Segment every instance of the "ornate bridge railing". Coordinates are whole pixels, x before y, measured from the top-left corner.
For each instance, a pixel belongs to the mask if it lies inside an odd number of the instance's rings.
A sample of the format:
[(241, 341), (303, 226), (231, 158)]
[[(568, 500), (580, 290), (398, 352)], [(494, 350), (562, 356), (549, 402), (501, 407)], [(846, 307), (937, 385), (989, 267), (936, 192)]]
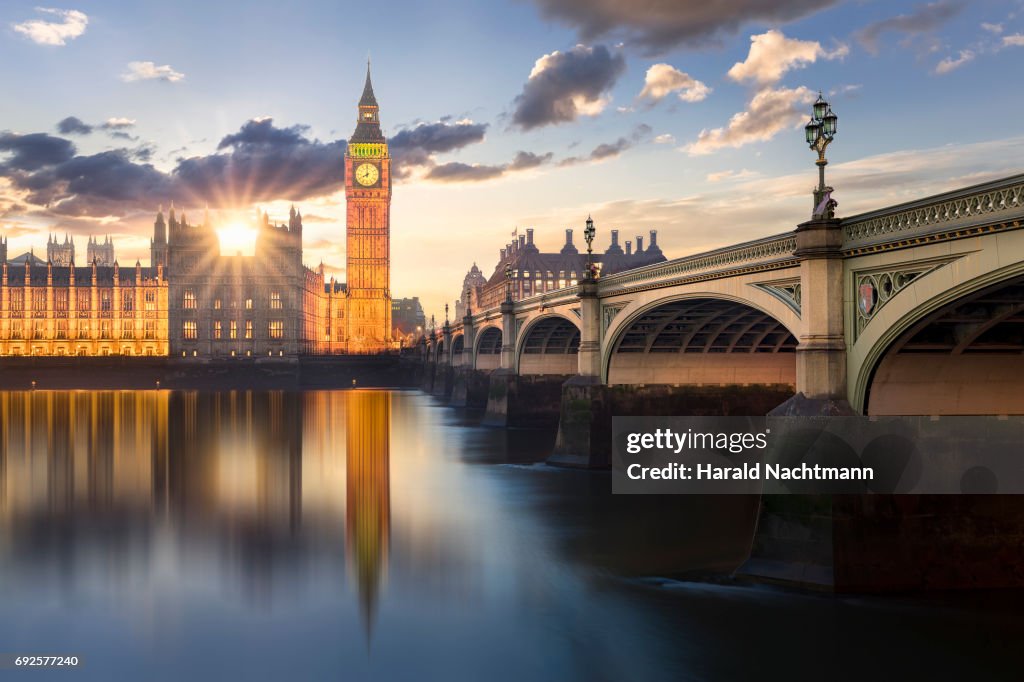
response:
[(844, 234), (844, 250), (860, 250), (866, 247), (904, 240), (915, 243), (916, 238), (941, 234), (969, 231), (973, 228), (1017, 228), (1024, 217), (1024, 174), (1002, 179), (851, 217), (842, 221)]

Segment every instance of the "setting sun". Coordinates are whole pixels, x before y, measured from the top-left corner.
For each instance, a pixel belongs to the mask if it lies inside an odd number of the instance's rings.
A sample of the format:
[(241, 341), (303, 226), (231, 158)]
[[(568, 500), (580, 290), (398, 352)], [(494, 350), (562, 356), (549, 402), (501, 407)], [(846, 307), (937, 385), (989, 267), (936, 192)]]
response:
[(220, 243), (221, 255), (227, 256), (234, 255), (253, 256), (255, 252), (255, 244), (258, 232), (254, 227), (242, 222), (232, 222), (216, 230)]

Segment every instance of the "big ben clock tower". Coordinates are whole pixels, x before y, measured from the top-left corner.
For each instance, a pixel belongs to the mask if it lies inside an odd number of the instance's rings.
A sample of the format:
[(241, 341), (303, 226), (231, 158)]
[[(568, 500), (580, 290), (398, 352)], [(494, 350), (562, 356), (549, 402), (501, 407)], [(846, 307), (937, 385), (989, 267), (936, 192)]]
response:
[(386, 141), (380, 129), (379, 108), (373, 91), (368, 63), (364, 89), (358, 105), (358, 117), (356, 129), (349, 142), (345, 156), (345, 185), (347, 208), (346, 238), (347, 304), (347, 336), (349, 353), (371, 353), (385, 351), (391, 344), (390, 243), (391, 162)]

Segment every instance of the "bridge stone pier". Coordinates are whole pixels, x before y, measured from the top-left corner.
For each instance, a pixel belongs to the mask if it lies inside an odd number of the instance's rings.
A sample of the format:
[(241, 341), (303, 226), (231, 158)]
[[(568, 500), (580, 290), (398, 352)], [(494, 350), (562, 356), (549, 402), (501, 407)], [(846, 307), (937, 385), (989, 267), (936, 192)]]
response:
[[(485, 423), (512, 426), (559, 424), (552, 465), (608, 467), (613, 415), (1024, 415), (1024, 175), (1018, 175), (846, 218), (810, 220), (785, 233), (619, 273), (471, 314), (428, 343), (426, 377), (431, 374), (435, 393), (446, 371), (454, 369), (450, 392), (458, 404), (472, 404), (487, 375)], [(760, 548), (793, 547), (784, 534), (806, 535), (809, 527), (828, 530), (818, 539), (829, 557), (846, 556), (841, 570), (824, 559), (803, 562), (804, 578), (794, 577), (792, 556), (748, 564), (750, 572), (771, 573), (773, 564), (778, 579), (831, 586), (872, 584), (849, 560), (853, 555), (894, 562), (891, 550), (864, 548), (849, 552), (872, 522), (882, 523), (904, 542), (904, 559), (917, 547), (934, 559), (944, 547), (949, 560), (968, 564), (969, 526), (980, 518), (1005, 537), (1024, 537), (1024, 503), (1007, 500), (897, 501), (880, 496), (855, 500), (805, 500), (765, 504), (757, 539)], [(993, 576), (989, 583), (1024, 582), (1024, 558), (1015, 555), (998, 570), (974, 572)], [(918, 524), (912, 540), (908, 535), (910, 507), (927, 510), (935, 524)], [(900, 575), (907, 585), (921, 584), (921, 575), (909, 562)], [(954, 566), (943, 573), (948, 584), (956, 584)], [(443, 364), (431, 343), (450, 353)], [(454, 338), (463, 338), (456, 362)]]

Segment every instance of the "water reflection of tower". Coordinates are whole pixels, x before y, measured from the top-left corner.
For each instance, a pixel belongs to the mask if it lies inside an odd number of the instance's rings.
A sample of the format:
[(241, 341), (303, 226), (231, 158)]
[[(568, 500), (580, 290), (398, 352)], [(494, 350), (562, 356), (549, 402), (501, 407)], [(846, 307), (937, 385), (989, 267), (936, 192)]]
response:
[(386, 574), (390, 536), (390, 488), (389, 477), (391, 394), (383, 391), (355, 391), (348, 394), (346, 409), (346, 546), (350, 567), (356, 578), (362, 616), (367, 635), (371, 633), (381, 586)]

